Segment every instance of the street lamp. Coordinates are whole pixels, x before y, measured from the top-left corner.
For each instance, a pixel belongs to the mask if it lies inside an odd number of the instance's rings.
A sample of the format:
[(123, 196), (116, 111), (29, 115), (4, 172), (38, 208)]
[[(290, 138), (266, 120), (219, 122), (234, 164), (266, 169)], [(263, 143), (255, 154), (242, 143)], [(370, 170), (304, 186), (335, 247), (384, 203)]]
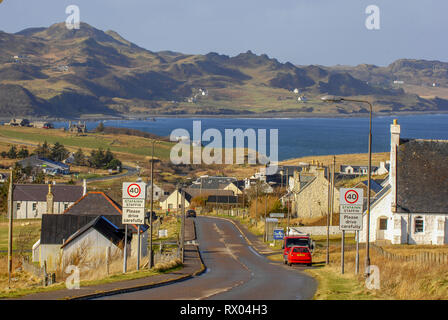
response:
[(154, 267), (154, 263), (153, 242), (153, 221), (152, 217), (153, 211), (153, 206), (154, 200), (153, 202), (154, 190), (154, 147), (155, 143), (159, 143), (160, 142), (152, 138), (151, 143), (152, 141), (152, 146), (151, 167), (151, 194), (150, 201), (151, 199), (149, 220), (150, 230), (149, 235), (150, 233), (150, 245), (149, 243), (150, 250), (149, 257), (149, 261), (148, 265), (150, 269)]
[(365, 103), (369, 105), (370, 112), (369, 123), (369, 139), (368, 150), (369, 154), (368, 167), (368, 180), (367, 203), (367, 222), (366, 255), (366, 262), (365, 260), (366, 267), (366, 271), (370, 264), (370, 248), (369, 244), (370, 240), (370, 201), (371, 179), (371, 159), (372, 137), (372, 117), (373, 109), (372, 104), (368, 101), (335, 96), (330, 96), (328, 95), (321, 98), (322, 101), (335, 103), (345, 101), (354, 102)]

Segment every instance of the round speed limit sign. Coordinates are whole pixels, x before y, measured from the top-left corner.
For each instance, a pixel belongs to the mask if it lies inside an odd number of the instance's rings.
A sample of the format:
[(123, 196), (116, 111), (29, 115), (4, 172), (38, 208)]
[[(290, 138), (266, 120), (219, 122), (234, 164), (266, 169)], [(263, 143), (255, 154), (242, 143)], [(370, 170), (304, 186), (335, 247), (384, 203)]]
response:
[(340, 199), (340, 203), (343, 204), (351, 205), (358, 204), (362, 204), (363, 198), (363, 190), (358, 188), (341, 188), (340, 191), (341, 196)]
[(345, 194), (345, 199), (349, 204), (353, 204), (357, 202), (359, 198), (359, 194), (354, 190), (348, 190)]
[(132, 184), (128, 186), (127, 191), (128, 195), (132, 198), (137, 198), (141, 193), (141, 187), (137, 184)]

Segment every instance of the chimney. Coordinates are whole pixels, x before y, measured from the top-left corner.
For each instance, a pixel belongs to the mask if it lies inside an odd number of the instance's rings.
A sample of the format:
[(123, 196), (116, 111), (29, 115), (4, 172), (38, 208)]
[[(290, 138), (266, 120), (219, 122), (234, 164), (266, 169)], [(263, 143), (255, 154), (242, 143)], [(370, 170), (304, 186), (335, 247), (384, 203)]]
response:
[(87, 192), (87, 186), (86, 179), (83, 179), (83, 196), (85, 196)]
[(395, 118), (391, 127), (391, 142), (390, 159), (390, 163), (389, 182), (391, 186), (392, 198), (392, 205), (391, 203), (392, 212), (396, 212), (397, 208), (397, 154), (400, 141), (400, 125), (397, 124), (397, 120)]
[(48, 184), (48, 193), (46, 198), (47, 200), (47, 214), (53, 214), (54, 212), (54, 196), (52, 192), (52, 183)]

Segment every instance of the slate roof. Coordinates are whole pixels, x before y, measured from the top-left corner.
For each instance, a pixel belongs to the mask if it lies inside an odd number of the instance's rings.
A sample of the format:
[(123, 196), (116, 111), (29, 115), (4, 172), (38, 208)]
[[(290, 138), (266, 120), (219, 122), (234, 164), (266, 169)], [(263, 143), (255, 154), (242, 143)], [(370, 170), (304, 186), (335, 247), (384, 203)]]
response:
[(63, 214), (80, 215), (88, 215), (92, 216), (107, 215), (116, 215), (121, 216), (121, 206), (106, 195), (102, 192), (88, 192), (86, 195), (80, 198), (71, 206)]
[(203, 195), (207, 195), (228, 196), (232, 196), (234, 195), (233, 191), (229, 190), (215, 189), (202, 189), (202, 193), (201, 194), (201, 189), (193, 188), (185, 188), (186, 198), (189, 201), (193, 198), (198, 196), (202, 194)]
[[(99, 217), (97, 216), (84, 216), (65, 214), (61, 215), (55, 214), (44, 214), (42, 217), (41, 235), (40, 242), (42, 245), (47, 244), (58, 244), (62, 245), (64, 240), (67, 240), (76, 232)], [(103, 216), (120, 229), (124, 229), (124, 227), (121, 223), (121, 216), (114, 215), (110, 216)]]
[(196, 180), (196, 182), (191, 185), (190, 188), (198, 189), (202, 188), (203, 189), (220, 189), (226, 187), (229, 183), (237, 181), (237, 179), (232, 177), (201, 177)]
[(417, 140), (400, 139), (400, 144), (398, 148), (397, 165), (397, 212), (404, 213), (448, 213), (448, 141), (434, 140)]
[(54, 168), (64, 170), (69, 170), (70, 168), (69, 166), (63, 163), (50, 160), (50, 159), (45, 158), (41, 158), (35, 155), (19, 161), (18, 163), (23, 167), (32, 166), (40, 166), (45, 165)]
[(208, 203), (212, 204), (216, 203), (221, 204), (234, 204), (238, 203), (238, 197), (236, 196), (215, 196), (213, 195), (208, 197), (207, 202)]
[[(371, 191), (372, 191), (377, 194), (379, 192), (384, 188), (377, 182), (375, 180), (371, 179), (370, 188), (371, 186)], [(367, 188), (368, 186), (368, 180), (363, 180), (357, 185), (362, 184)]]
[[(117, 223), (113, 223), (124, 228), (121, 223), (122, 215), (122, 207), (103, 192), (89, 192), (81, 198), (66, 210), (62, 215), (87, 216), (91, 216), (96, 217), (101, 215), (109, 217), (110, 216), (117, 216), (121, 222)], [(150, 227), (146, 225), (141, 225), (141, 232), (144, 232)], [(135, 232), (138, 228), (136, 225), (132, 225)]]
[[(45, 202), (48, 191), (48, 185), (42, 184), (15, 184), (13, 194), (13, 201), (28, 201)], [(54, 196), (54, 202), (75, 202), (81, 198), (83, 193), (83, 186), (78, 186), (57, 184), (52, 186), (52, 192)]]
[(78, 230), (67, 239), (61, 247), (62, 249), (66, 246), (71, 243), (83, 234), (92, 228), (96, 230), (106, 238), (117, 246), (123, 241), (125, 237), (125, 233), (121, 230), (113, 223), (103, 216), (99, 216), (94, 219), (88, 223)]

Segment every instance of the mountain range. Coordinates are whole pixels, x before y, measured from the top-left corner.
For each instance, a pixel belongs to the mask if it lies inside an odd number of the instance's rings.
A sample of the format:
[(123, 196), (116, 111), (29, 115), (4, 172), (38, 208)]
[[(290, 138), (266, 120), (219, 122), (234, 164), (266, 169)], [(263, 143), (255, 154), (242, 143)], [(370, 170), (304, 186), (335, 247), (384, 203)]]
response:
[(302, 66), (281, 62), (264, 54), (258, 56), (250, 51), (232, 57), (212, 52), (204, 55), (185, 54), (171, 51), (152, 52), (128, 41), (112, 30), (104, 32), (85, 23), (77, 30), (68, 30), (63, 23), (58, 23), (46, 28), (29, 28), (14, 34), (0, 32), (0, 113), (5, 117), (29, 116), (34, 117), (64, 118), (114, 116), (173, 115), (248, 115), (268, 114), (311, 115), (328, 114), (355, 115), (368, 112), (366, 107), (355, 104), (329, 104), (321, 101), (320, 96), (327, 94), (362, 98), (372, 101), (376, 112), (383, 113), (448, 111), (448, 62), (402, 59), (384, 67), (365, 64), (356, 66), (336, 66), (330, 67), (315, 65)]

